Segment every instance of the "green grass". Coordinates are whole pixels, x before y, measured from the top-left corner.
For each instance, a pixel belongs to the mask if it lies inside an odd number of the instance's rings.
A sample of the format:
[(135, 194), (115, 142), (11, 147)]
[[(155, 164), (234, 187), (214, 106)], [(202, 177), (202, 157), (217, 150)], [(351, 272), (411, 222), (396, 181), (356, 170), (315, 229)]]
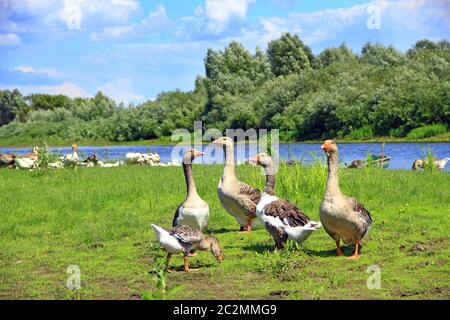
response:
[[(299, 248), (291, 244), (283, 251), (273, 252), (273, 239), (261, 227), (249, 234), (238, 233), (236, 221), (223, 210), (217, 197), (217, 184), (222, 172), (222, 166), (197, 166), (193, 167), (199, 192), (210, 205), (210, 227), (223, 246), (225, 261), (220, 265), (208, 252), (200, 252), (198, 256), (190, 258), (190, 266), (202, 270), (186, 274), (181, 272), (165, 275), (164, 282), (171, 294), (168, 298), (207, 299), (364, 299), (450, 299), (449, 257), (450, 237), (448, 218), (450, 214), (450, 175), (444, 172), (434, 173), (369, 169), (340, 171), (342, 190), (360, 200), (372, 213), (374, 224), (363, 244), (361, 258), (356, 262), (334, 256), (334, 243), (323, 229), (316, 232)], [(149, 272), (164, 260), (164, 253), (155, 242), (156, 237), (149, 227), (150, 222), (169, 227), (174, 211), (185, 196), (182, 168), (129, 166), (117, 168), (78, 168), (73, 170), (37, 171), (0, 170), (1, 189), (0, 198), (0, 299), (137, 299), (168, 296), (157, 294), (157, 283)], [(326, 172), (323, 167), (290, 166), (281, 168), (276, 189), (278, 194), (296, 203), (313, 219), (319, 219), (318, 209), (325, 186)], [(264, 179), (258, 167), (238, 166), (237, 173), (241, 179), (258, 187), (263, 185)], [(71, 292), (65, 285), (69, 276), (66, 272), (68, 265), (79, 265), (81, 272), (81, 289)], [(381, 290), (370, 290), (366, 287), (367, 267), (377, 265), (381, 270)], [(182, 255), (172, 258), (172, 267), (182, 267)], [(349, 256), (351, 247), (343, 250)]]
[(346, 139), (351, 140), (365, 140), (370, 139), (374, 137), (374, 132), (372, 127), (368, 125), (367, 125), (352, 131), (346, 136)]
[(440, 135), (444, 135), (447, 133), (447, 129), (445, 125), (439, 124), (435, 124), (433, 125), (429, 125), (413, 129), (407, 135), (407, 139), (410, 140), (414, 140), (423, 139), (431, 137)]

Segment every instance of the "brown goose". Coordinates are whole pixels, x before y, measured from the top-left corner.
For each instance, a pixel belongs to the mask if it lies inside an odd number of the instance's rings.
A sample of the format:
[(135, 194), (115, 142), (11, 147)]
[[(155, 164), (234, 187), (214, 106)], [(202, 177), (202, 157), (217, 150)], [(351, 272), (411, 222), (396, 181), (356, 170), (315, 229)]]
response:
[(356, 259), (359, 257), (358, 246), (360, 242), (368, 232), (372, 223), (372, 219), (369, 212), (355, 199), (342, 194), (339, 187), (338, 172), (338, 148), (334, 140), (326, 140), (321, 147), (326, 154), (328, 166), (328, 175), (326, 189), (323, 200), (320, 205), (320, 220), (326, 232), (335, 240), (337, 249), (336, 254), (341, 257), (340, 242), (341, 238), (346, 245), (355, 243), (355, 252), (349, 259)]
[(192, 149), (184, 153), (182, 162), (187, 189), (187, 196), (185, 200), (177, 209), (175, 213), (172, 225), (173, 227), (181, 225), (187, 225), (204, 232), (207, 229), (209, 216), (209, 205), (198, 195), (192, 171), (192, 162), (195, 158), (203, 155), (203, 153), (194, 149)]
[(210, 250), (216, 259), (220, 262), (223, 260), (223, 255), (218, 240), (213, 236), (206, 236), (201, 232), (195, 229), (185, 225), (181, 226), (177, 226), (167, 230), (156, 225), (152, 224), (151, 226), (155, 231), (157, 235), (158, 241), (163, 248), (167, 251), (166, 270), (170, 272), (169, 267), (170, 258), (172, 254), (183, 253), (184, 257), (184, 271), (189, 272), (188, 257), (190, 251), (196, 249), (204, 251)]
[(251, 231), (252, 225), (252, 221), (256, 216), (256, 207), (261, 197), (260, 191), (238, 180), (235, 174), (234, 153), (234, 147), (233, 140), (228, 137), (220, 137), (212, 143), (223, 146), (225, 157), (225, 165), (223, 175), (218, 185), (218, 194), (222, 205), (227, 212), (234, 216), (237, 221), (240, 225), (240, 231)]
[(40, 147), (36, 146), (32, 148), (32, 152), (28, 153), (23, 156), (23, 158), (28, 158), (33, 160), (37, 160), (39, 152), (39, 148)]
[(13, 154), (0, 154), (0, 167), (4, 166), (10, 168), (14, 168), (15, 166), (15, 160), (16, 156)]
[(275, 169), (271, 157), (265, 153), (261, 153), (250, 159), (250, 162), (260, 165), (265, 169), (266, 179), (265, 186), (263, 190), (261, 198), (256, 208), (256, 214), (265, 226), (267, 231), (273, 236), (277, 249), (282, 249), (286, 240), (292, 240), (301, 244), (309, 237), (312, 232), (320, 228), (321, 224), (312, 220), (293, 204), (286, 200), (280, 199), (274, 195), (275, 181)]

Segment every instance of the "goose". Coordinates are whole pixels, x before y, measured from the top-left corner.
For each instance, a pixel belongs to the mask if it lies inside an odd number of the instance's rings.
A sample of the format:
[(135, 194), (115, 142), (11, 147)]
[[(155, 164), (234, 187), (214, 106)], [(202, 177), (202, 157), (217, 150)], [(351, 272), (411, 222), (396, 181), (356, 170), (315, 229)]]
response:
[[(441, 159), (433, 158), (434, 163), (435, 167), (439, 170), (443, 170), (445, 166), (450, 159), (450, 157), (448, 157)], [(412, 166), (412, 170), (416, 170), (419, 168), (424, 169), (425, 165), (427, 162), (427, 160), (417, 159), (419, 160), (415, 160)]]
[(109, 168), (122, 166), (125, 163), (122, 161), (117, 161), (114, 163), (105, 163), (101, 161), (98, 161), (98, 165), (103, 168)]
[(40, 147), (36, 146), (32, 148), (32, 152), (30, 153), (25, 154), (23, 157), (24, 158), (28, 158), (32, 159), (37, 160), (39, 152), (39, 148)]
[(308, 216), (303, 213), (298, 207), (286, 200), (276, 197), (274, 193), (276, 177), (272, 159), (267, 153), (260, 153), (250, 159), (250, 162), (262, 166), (265, 170), (266, 179), (265, 186), (262, 193), (261, 198), (256, 208), (256, 214), (268, 231), (273, 237), (275, 241), (276, 249), (282, 249), (286, 240), (293, 240), (300, 244), (304, 242), (311, 234), (312, 232), (317, 230), (321, 227), (321, 223), (310, 220)]
[(136, 153), (128, 152), (130, 153), (126, 153), (125, 157), (125, 161), (128, 163), (138, 163), (139, 160), (142, 159), (142, 154), (140, 153)]
[(13, 168), (15, 165), (15, 160), (16, 156), (13, 154), (0, 154), (0, 167), (4, 166), (6, 167)]
[(99, 157), (98, 156), (96, 153), (91, 154), (93, 155), (87, 157), (82, 163), (89, 167), (97, 165), (99, 161)]
[(78, 155), (77, 150), (78, 152), (78, 145), (76, 144), (72, 144), (72, 153), (66, 154), (62, 159), (63, 164), (66, 166), (74, 165), (78, 163)]
[(173, 254), (183, 253), (184, 257), (184, 271), (189, 272), (188, 257), (190, 251), (196, 249), (204, 251), (210, 250), (214, 257), (220, 262), (224, 259), (218, 239), (213, 236), (206, 236), (201, 232), (189, 226), (185, 225), (172, 227), (171, 229), (165, 229), (154, 224), (150, 224), (156, 233), (160, 245), (167, 251), (166, 270), (170, 273), (169, 264), (172, 253)]
[(37, 166), (36, 159), (31, 158), (27, 158), (23, 157), (25, 158), (14, 158), (17, 169), (35, 169)]
[(349, 197), (341, 193), (339, 186), (338, 169), (338, 148), (335, 140), (325, 140), (321, 147), (327, 156), (328, 171), (328, 175), (325, 194), (320, 205), (320, 219), (325, 231), (336, 241), (336, 252), (337, 256), (341, 256), (340, 241), (342, 239), (345, 245), (355, 244), (355, 249), (354, 254), (348, 259), (359, 259), (359, 253), (358, 249), (360, 241), (368, 234), (372, 221), (370, 214), (363, 205), (354, 198)]
[(64, 168), (64, 166), (62, 162), (63, 161), (58, 160), (60, 161), (53, 162), (48, 164), (48, 167), (51, 168), (55, 169)]
[(192, 171), (192, 161), (196, 158), (203, 155), (203, 153), (194, 149), (190, 150), (185, 152), (182, 160), (185, 179), (186, 182), (187, 194), (185, 201), (178, 207), (175, 213), (172, 226), (187, 225), (203, 232), (207, 230), (209, 215), (209, 205), (198, 195)]
[(223, 146), (225, 157), (225, 162), (224, 171), (218, 185), (218, 192), (219, 198), (224, 209), (234, 217), (240, 225), (240, 232), (251, 232), (253, 219), (256, 218), (256, 207), (261, 197), (260, 191), (238, 180), (235, 173), (234, 154), (234, 147), (233, 140), (229, 137), (221, 137), (212, 142), (214, 144)]

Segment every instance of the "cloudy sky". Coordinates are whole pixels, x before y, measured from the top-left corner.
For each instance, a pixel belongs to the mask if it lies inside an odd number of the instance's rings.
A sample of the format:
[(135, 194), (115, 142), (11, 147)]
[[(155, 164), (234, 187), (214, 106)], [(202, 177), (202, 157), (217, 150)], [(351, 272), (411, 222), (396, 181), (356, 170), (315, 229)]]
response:
[(317, 53), (327, 47), (346, 43), (358, 54), (363, 44), (368, 41), (392, 44), (405, 51), (418, 39), (427, 38), (434, 40), (449, 39), (450, 29), (450, 0), (401, 0), (397, 1), (335, 0), (155, 0), (0, 0), (0, 89), (18, 88), (25, 94), (40, 92), (55, 94), (61, 93), (71, 96), (91, 96), (100, 90), (118, 101), (138, 103), (150, 99), (154, 99), (160, 91), (177, 89), (192, 90), (196, 75), (204, 75), (203, 61), (207, 48), (222, 48), (231, 40), (238, 40), (253, 52), (256, 46), (266, 48), (267, 42), (278, 37), (285, 31), (296, 33)]

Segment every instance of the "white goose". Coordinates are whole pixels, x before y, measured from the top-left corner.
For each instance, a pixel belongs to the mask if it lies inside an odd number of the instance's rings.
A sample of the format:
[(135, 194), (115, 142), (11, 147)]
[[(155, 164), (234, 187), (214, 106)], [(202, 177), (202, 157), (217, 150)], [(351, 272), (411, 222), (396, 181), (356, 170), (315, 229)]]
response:
[(68, 166), (78, 164), (78, 155), (77, 150), (78, 152), (78, 146), (77, 144), (73, 144), (72, 147), (72, 153), (66, 154), (62, 159), (64, 166)]
[(260, 165), (265, 169), (266, 181), (260, 200), (256, 208), (256, 214), (265, 226), (267, 231), (272, 235), (275, 241), (277, 249), (282, 249), (286, 240), (292, 240), (300, 244), (304, 242), (311, 234), (312, 232), (317, 230), (321, 227), (321, 223), (313, 221), (298, 208), (287, 200), (280, 199), (274, 195), (275, 182), (276, 180), (275, 171), (271, 157), (265, 153), (261, 153), (250, 159), (250, 162)]
[(188, 260), (189, 252), (196, 249), (204, 251), (210, 250), (214, 257), (220, 262), (223, 260), (223, 254), (218, 240), (213, 236), (206, 236), (200, 231), (185, 225), (173, 227), (167, 230), (154, 224), (151, 225), (155, 231), (160, 245), (167, 251), (166, 270), (170, 272), (169, 265), (170, 259), (172, 254), (184, 253), (184, 271), (188, 273), (189, 269)]
[(225, 157), (225, 163), (223, 175), (218, 185), (218, 192), (219, 198), (224, 209), (234, 217), (240, 225), (240, 231), (251, 231), (252, 227), (252, 222), (256, 217), (256, 207), (261, 197), (260, 191), (238, 180), (235, 173), (234, 154), (234, 147), (233, 140), (229, 137), (220, 137), (212, 143), (223, 146)]
[[(442, 170), (443, 170), (445, 166), (450, 159), (450, 157), (448, 157), (441, 159), (433, 158), (434, 164), (437, 169), (441, 171)], [(419, 168), (424, 169), (425, 165), (427, 162), (427, 160), (417, 159), (419, 160), (415, 160), (412, 166), (412, 170), (416, 170)]]
[(20, 169), (33, 169), (37, 168), (37, 166), (36, 159), (23, 157), (25, 158), (15, 158), (14, 160), (17, 168)]
[(209, 215), (209, 205), (198, 195), (192, 171), (192, 161), (196, 158), (203, 155), (203, 153), (194, 149), (192, 149), (184, 153), (182, 163), (183, 161), (183, 168), (187, 190), (187, 195), (185, 200), (177, 209), (175, 213), (172, 226), (188, 225), (203, 232), (207, 230)]

